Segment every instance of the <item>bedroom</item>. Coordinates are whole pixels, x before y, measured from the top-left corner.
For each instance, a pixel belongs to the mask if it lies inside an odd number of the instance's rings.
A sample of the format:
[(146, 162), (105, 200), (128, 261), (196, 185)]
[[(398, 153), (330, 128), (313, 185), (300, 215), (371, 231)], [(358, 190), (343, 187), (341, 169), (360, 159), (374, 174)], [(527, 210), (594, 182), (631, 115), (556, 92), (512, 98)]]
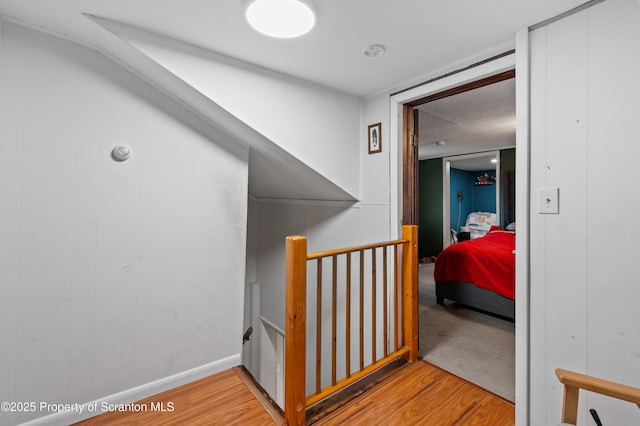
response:
[[(504, 229), (515, 220), (513, 177), (515, 170), (515, 104), (514, 79), (508, 76), (500, 81), (417, 106), (419, 125), (419, 197), (417, 201), (419, 214), (419, 256), (423, 261), (420, 267), (420, 351), (422, 357), (439, 366), (510, 400), (514, 400), (514, 322), (508, 318), (513, 318), (513, 300), (498, 296), (497, 300), (506, 299), (506, 307), (478, 306), (500, 315), (489, 315), (485, 312), (468, 308), (478, 296), (472, 293), (472, 300), (459, 300), (445, 292), (443, 305), (436, 295), (433, 260), (448, 246), (458, 240), (473, 239), (472, 243), (478, 243), (478, 231), (469, 225), (467, 217), (471, 212), (490, 212), (494, 223)], [(508, 245), (515, 242), (513, 235), (502, 236)], [(494, 267), (490, 266), (487, 273), (491, 274)], [(466, 359), (474, 359), (473, 363), (465, 362)], [(467, 243), (456, 246), (466, 247)]]

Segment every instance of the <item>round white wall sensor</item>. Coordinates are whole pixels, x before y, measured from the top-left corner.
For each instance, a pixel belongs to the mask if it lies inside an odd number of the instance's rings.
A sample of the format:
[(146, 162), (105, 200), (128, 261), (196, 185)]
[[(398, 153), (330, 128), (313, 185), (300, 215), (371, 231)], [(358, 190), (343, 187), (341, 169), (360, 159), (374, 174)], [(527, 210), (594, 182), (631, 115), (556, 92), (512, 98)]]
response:
[(384, 54), (386, 49), (385, 46), (377, 44), (372, 44), (374, 45), (370, 45), (363, 49), (362, 53), (364, 56), (372, 58), (380, 56)]
[(130, 158), (131, 154), (132, 154), (131, 150), (128, 146), (124, 145), (117, 145), (112, 151), (112, 155), (115, 160), (120, 161), (124, 161)]

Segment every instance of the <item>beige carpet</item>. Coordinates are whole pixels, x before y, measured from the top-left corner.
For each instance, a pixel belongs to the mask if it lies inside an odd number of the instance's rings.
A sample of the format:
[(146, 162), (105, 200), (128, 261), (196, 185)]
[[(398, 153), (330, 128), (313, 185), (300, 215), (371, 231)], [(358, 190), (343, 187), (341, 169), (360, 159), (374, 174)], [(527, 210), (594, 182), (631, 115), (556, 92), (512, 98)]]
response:
[(515, 400), (515, 327), (514, 323), (462, 307), (449, 301), (445, 301), (445, 306), (437, 305), (435, 295), (435, 285), (433, 277), (433, 263), (420, 264), (419, 278), (419, 353), (423, 359), (498, 395), (512, 402)]

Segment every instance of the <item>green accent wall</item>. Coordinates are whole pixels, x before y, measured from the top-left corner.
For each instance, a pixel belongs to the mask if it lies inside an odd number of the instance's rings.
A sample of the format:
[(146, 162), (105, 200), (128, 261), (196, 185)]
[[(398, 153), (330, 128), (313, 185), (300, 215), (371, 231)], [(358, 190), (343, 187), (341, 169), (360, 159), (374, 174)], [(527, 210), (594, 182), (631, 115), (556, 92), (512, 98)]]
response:
[(508, 171), (515, 171), (516, 167), (516, 151), (514, 147), (509, 149), (504, 149), (500, 151), (500, 168), (501, 172)]
[(419, 202), (418, 211), (419, 219), (418, 242), (418, 252), (420, 258), (424, 257), (437, 256), (443, 249), (442, 231), (443, 213), (443, 181), (442, 158), (437, 159), (423, 160), (419, 161)]

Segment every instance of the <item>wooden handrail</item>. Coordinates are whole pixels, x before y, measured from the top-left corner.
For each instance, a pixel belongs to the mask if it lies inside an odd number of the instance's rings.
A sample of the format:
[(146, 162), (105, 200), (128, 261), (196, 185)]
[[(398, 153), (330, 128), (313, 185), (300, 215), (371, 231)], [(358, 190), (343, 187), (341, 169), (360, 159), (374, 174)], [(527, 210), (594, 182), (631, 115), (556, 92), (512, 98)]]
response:
[[(403, 239), (308, 254), (306, 237), (297, 236), (286, 237), (286, 286), (284, 419), (286, 425), (304, 425), (306, 420), (306, 408), (400, 357), (413, 361), (418, 358), (417, 280), (417, 226), (403, 226)], [(306, 397), (306, 321), (307, 261), (316, 260), (316, 274), (315, 309), (316, 313), (315, 372), (315, 392)], [(323, 261), (326, 257), (331, 264), (331, 285), (326, 287), (332, 303), (330, 316), (331, 354), (330, 384), (322, 388), (321, 381), (323, 320), (327, 321), (323, 314)], [(337, 378), (337, 290), (346, 291), (346, 309), (344, 322), (346, 338), (344, 352), (345, 374)], [(359, 369), (351, 371), (351, 308), (358, 310), (358, 324), (353, 324), (359, 329)], [(371, 345), (370, 349), (371, 361), (365, 364), (364, 341), (365, 318), (364, 313), (365, 288), (370, 290), (371, 314), (366, 320), (371, 322)], [(358, 287), (353, 286), (358, 298), (355, 307), (351, 306), (351, 294), (352, 252), (358, 255), (359, 266), (353, 265), (353, 272), (359, 274)], [(346, 277), (341, 278), (338, 289), (338, 255), (346, 259)], [(365, 255), (370, 251), (371, 275), (365, 286)], [(392, 310), (388, 311), (388, 275), (392, 280)], [(393, 349), (389, 350), (388, 326), (393, 328)], [(382, 247), (382, 274), (377, 270), (380, 251), (375, 251)], [(382, 314), (378, 307), (378, 287), (382, 290)], [(382, 355), (378, 354), (377, 337), (383, 338)], [(393, 247), (393, 260), (387, 257), (388, 247)], [(376, 324), (382, 319), (382, 331), (377, 331)], [(387, 316), (393, 320), (393, 324), (389, 326)], [(399, 251), (402, 245), (402, 255), (400, 260)], [(393, 271), (387, 268), (388, 262)]]
[(405, 244), (410, 241), (407, 239), (400, 239), (391, 241), (376, 243), (346, 248), (337, 249), (319, 252), (311, 253), (307, 255), (307, 259), (310, 260), (327, 257), (331, 257), (337, 255), (350, 253), (368, 250), (376, 248), (380, 248), (386, 246)]
[(640, 409), (640, 388), (638, 388), (571, 371), (558, 368), (556, 374), (559, 380), (564, 386), (564, 391), (561, 422), (576, 425), (577, 419), (579, 389), (582, 389), (615, 398), (635, 403)]

